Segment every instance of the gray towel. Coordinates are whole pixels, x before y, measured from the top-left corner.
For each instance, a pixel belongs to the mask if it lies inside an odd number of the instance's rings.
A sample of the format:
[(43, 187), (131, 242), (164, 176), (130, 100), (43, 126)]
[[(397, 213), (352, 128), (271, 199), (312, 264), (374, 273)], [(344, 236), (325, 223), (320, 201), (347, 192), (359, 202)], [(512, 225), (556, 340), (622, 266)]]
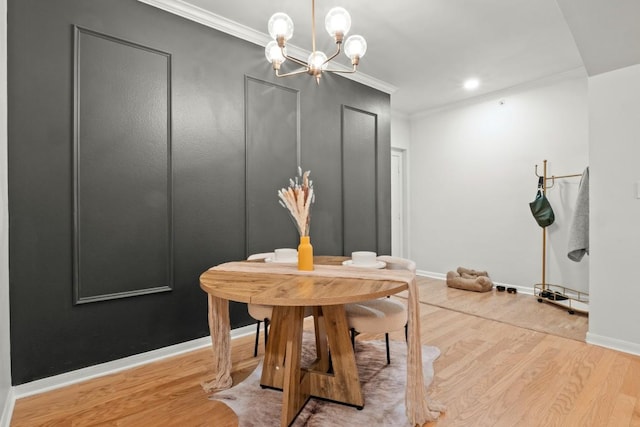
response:
[(587, 167), (584, 171), (581, 179), (572, 222), (569, 232), (568, 251), (568, 258), (576, 262), (580, 262), (584, 255), (589, 253), (589, 168)]

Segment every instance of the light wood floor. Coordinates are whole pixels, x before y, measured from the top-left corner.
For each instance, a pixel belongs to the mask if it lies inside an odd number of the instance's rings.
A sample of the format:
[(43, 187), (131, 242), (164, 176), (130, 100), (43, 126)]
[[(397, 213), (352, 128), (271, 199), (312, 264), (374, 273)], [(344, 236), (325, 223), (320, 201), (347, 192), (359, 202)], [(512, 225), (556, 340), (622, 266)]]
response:
[(474, 292), (447, 287), (444, 280), (422, 277), (418, 277), (418, 286), (420, 293), (420, 301), (431, 305), (506, 323), (517, 326), (581, 341), (585, 341), (588, 325), (588, 315), (579, 313), (569, 314), (566, 309), (547, 302), (538, 303), (536, 297), (522, 293), (513, 294), (494, 290), (484, 293)]
[[(449, 407), (441, 419), (427, 427), (466, 426), (580, 426), (640, 426), (640, 358), (577, 341), (431, 305), (421, 304), (422, 342), (440, 347), (442, 354), (435, 364), (436, 375), (431, 388), (431, 395)], [(224, 404), (208, 400), (199, 383), (210, 378), (211, 349), (205, 349), (17, 401), (11, 426), (204, 426), (237, 427), (237, 418)], [(253, 337), (246, 337), (233, 342), (233, 361), (238, 376), (246, 375), (257, 361), (252, 357)], [(512, 299), (527, 304), (539, 305), (531, 300)], [(403, 340), (400, 333), (391, 338)]]

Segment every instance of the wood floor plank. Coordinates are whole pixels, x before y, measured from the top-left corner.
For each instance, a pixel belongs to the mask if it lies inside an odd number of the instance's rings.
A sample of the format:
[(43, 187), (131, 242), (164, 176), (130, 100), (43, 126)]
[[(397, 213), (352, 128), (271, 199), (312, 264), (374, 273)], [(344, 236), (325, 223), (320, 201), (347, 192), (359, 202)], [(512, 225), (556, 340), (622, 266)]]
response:
[[(589, 412), (589, 419), (596, 425), (606, 425), (612, 416), (617, 397), (621, 396), (620, 390), (629, 365), (629, 360), (625, 357), (616, 357), (612, 365), (609, 373), (596, 391), (595, 398), (598, 403)], [(615, 396), (615, 399), (609, 399), (608, 396)]]
[(635, 379), (640, 377), (640, 360), (633, 357), (629, 357), (629, 366), (627, 374), (625, 375), (624, 382), (621, 389), (621, 393), (634, 398), (640, 399), (640, 381), (636, 381)]
[(515, 414), (520, 405), (520, 401), (532, 396), (526, 392), (527, 385), (537, 376), (544, 375), (548, 360), (557, 354), (557, 350), (545, 348), (542, 341), (532, 351), (525, 353), (514, 353), (510, 358), (512, 368), (504, 375), (496, 379), (479, 399), (475, 406), (473, 416), (476, 421), (477, 425), (497, 425), (500, 420), (506, 417), (513, 423), (512, 414)]
[[(521, 426), (534, 425), (532, 421), (539, 422), (539, 416), (547, 410), (553, 403), (553, 397), (547, 391), (561, 387), (566, 379), (563, 375), (559, 374), (570, 355), (568, 349), (560, 349), (550, 346), (545, 353), (541, 354), (535, 361), (538, 365), (526, 370), (526, 375), (516, 381), (524, 383), (520, 393), (517, 397), (516, 402), (505, 415), (501, 417), (495, 425), (509, 427), (515, 425)], [(509, 387), (511, 393), (513, 387)]]
[(598, 360), (596, 369), (590, 369), (584, 386), (573, 400), (572, 409), (567, 415), (564, 422), (568, 425), (583, 426), (597, 426), (595, 416), (598, 405), (603, 404), (607, 404), (611, 399), (606, 402), (601, 402), (597, 400), (599, 388), (606, 380), (610, 373), (618, 355), (614, 352), (602, 352), (602, 357)]
[(558, 426), (563, 426), (568, 422), (567, 419), (572, 412), (576, 411), (575, 404), (576, 399), (584, 390), (588, 385), (588, 380), (598, 368), (601, 360), (606, 351), (601, 348), (589, 346), (579, 343), (565, 343), (570, 350), (570, 352), (564, 367), (559, 370), (558, 374), (562, 376), (563, 381), (561, 386), (548, 392), (551, 399), (546, 411), (539, 414), (541, 421), (547, 425)]
[(640, 427), (640, 398), (636, 398), (636, 402), (630, 422), (629, 426), (632, 427)]
[(633, 413), (636, 402), (636, 399), (624, 394), (617, 396), (614, 403), (613, 409), (606, 425), (607, 427), (630, 426), (632, 421)]

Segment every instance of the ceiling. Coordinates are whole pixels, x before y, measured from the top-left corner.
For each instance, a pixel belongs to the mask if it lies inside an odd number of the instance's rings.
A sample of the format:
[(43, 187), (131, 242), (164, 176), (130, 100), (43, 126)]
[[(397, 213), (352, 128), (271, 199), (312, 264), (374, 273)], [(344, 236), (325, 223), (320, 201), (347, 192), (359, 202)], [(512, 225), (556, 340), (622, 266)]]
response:
[[(329, 9), (339, 5), (348, 10), (352, 18), (351, 34), (360, 34), (366, 38), (369, 48), (358, 69), (363, 73), (397, 88), (391, 95), (392, 110), (406, 114), (416, 113), (571, 70), (584, 69), (591, 75), (640, 62), (640, 0), (404, 0), (377, 2), (358, 0), (316, 0), (316, 19), (318, 48), (329, 54), (335, 47), (324, 29), (324, 17)], [(188, 0), (187, 3), (264, 33), (268, 19), (274, 12), (284, 12), (290, 15), (295, 25), (294, 36), (288, 43), (307, 50), (311, 49), (311, 0), (237, 0), (231, 1), (209, 0)], [(480, 87), (471, 93), (463, 88), (464, 80), (472, 77), (480, 79)], [(341, 55), (341, 62), (348, 64), (347, 58)]]

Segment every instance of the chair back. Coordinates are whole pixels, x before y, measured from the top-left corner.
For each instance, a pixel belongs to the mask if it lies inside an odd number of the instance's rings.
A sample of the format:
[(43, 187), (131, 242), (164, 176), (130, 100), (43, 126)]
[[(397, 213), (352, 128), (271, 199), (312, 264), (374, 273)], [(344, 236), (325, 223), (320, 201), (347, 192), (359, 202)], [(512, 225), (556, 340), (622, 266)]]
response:
[(404, 258), (385, 255), (376, 257), (378, 260), (383, 261), (387, 263), (387, 269), (404, 270), (408, 270), (415, 274), (416, 270), (416, 265), (414, 261)]
[(267, 252), (269, 253), (259, 253), (248, 255), (250, 256), (246, 259), (249, 260), (258, 260), (273, 257), (275, 253), (271, 252)]

